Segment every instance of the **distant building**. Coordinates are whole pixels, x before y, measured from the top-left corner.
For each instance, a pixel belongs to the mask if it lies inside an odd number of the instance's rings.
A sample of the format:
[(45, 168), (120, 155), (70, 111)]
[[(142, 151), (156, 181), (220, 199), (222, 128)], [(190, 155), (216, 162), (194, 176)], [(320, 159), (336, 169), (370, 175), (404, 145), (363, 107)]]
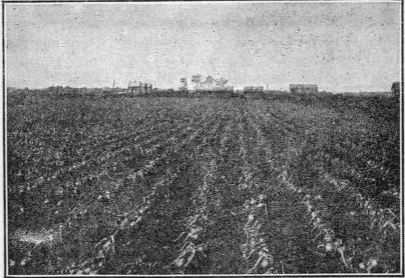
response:
[(264, 92), (264, 87), (262, 86), (245, 86), (243, 90), (245, 93), (256, 92)]
[(392, 96), (395, 97), (399, 97), (400, 95), (400, 82), (394, 82), (392, 85), (391, 90)]
[(290, 93), (293, 94), (297, 95), (308, 94), (316, 94), (318, 93), (318, 89), (317, 85), (311, 84), (291, 84), (289, 85)]
[(134, 81), (130, 81), (128, 87), (128, 92), (132, 94), (139, 95), (144, 95), (151, 94), (153, 90), (153, 86), (150, 84)]

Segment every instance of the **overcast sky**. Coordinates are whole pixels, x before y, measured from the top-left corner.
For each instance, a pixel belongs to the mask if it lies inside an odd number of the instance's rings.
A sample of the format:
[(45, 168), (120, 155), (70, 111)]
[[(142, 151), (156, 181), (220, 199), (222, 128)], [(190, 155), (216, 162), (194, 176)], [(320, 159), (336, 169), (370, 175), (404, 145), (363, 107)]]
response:
[(151, 82), (158, 87), (179, 87), (179, 78), (197, 73), (226, 77), (230, 84), (239, 87), (246, 85), (267, 85), (275, 89), (287, 89), (290, 83), (317, 83), (320, 89), (335, 91), (389, 91), (392, 82), (400, 79), (400, 2), (327, 3), (257, 2), (234, 3), (228, 2), (217, 3), (185, 2), (158, 3), (121, 3), (19, 4), (6, 4), (6, 66), (7, 86), (39, 88), (55, 85), (78, 87), (96, 87), (111, 86), (114, 79), (118, 86), (126, 87), (130, 79)]

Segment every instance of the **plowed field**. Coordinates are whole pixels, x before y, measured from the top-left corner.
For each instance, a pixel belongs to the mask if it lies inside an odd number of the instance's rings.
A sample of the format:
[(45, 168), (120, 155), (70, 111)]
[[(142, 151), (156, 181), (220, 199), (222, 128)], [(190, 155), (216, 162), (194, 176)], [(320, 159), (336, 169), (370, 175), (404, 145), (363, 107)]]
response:
[(376, 117), (374, 111), (329, 108), (325, 106), (306, 106), (292, 102), (230, 99), (122, 98), (118, 99), (38, 101), (29, 105), (8, 107), (8, 269), (10, 274), (152, 274), (335, 273), (400, 272), (399, 117)]

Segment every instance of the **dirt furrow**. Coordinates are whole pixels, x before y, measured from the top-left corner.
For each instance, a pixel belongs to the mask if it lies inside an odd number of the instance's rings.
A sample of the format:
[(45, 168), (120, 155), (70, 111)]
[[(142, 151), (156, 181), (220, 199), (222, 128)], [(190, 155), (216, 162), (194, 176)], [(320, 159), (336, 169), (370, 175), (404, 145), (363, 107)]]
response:
[[(164, 137), (166, 135), (160, 131), (162, 127), (166, 127), (166, 130), (173, 130), (169, 127), (165, 125), (168, 123), (159, 123), (152, 126), (150, 122), (149, 125), (145, 125), (143, 129), (136, 132), (132, 135), (125, 136), (125, 139), (121, 138), (116, 142), (114, 141), (105, 145), (109, 148), (100, 148), (96, 145), (92, 147), (91, 152), (87, 153), (84, 159), (83, 158), (79, 161), (68, 166), (65, 166), (59, 169), (47, 177), (42, 177), (34, 181), (25, 182), (23, 186), (27, 185), (34, 189), (41, 186), (45, 186), (49, 183), (56, 181), (62, 176), (67, 175), (73, 175), (77, 172), (84, 171), (88, 168), (96, 167), (108, 161), (117, 157), (117, 156), (134, 148), (138, 148), (144, 144), (144, 142), (149, 143), (159, 139), (160, 137)], [(189, 124), (184, 122), (184, 125), (176, 126), (176, 130), (180, 130)]]
[(250, 157), (250, 162), (255, 168), (253, 183), (257, 193), (250, 201), (245, 204), (245, 209), (249, 212), (248, 219), (245, 229), (250, 236), (250, 241), (244, 245), (249, 261), (248, 273), (293, 273), (305, 269), (319, 259), (315, 253), (311, 239), (311, 227), (308, 223), (308, 217), (305, 213), (305, 207), (300, 201), (300, 196), (282, 187), (277, 177), (282, 169), (272, 161), (274, 154), (273, 147), (276, 151), (281, 149), (275, 146), (276, 142), (269, 142), (265, 137), (262, 129), (253, 115), (248, 112), (248, 125), (251, 129), (250, 133), (254, 135), (253, 140), (254, 150)]
[(188, 212), (188, 208), (192, 206), (192, 193), (196, 187), (196, 183), (193, 179), (197, 174), (197, 168), (193, 167), (193, 162), (197, 155), (194, 146), (201, 145), (203, 133), (207, 127), (208, 120), (206, 124), (200, 127), (190, 136), (183, 140), (167, 158), (164, 163), (159, 165), (159, 173), (164, 169), (174, 167), (173, 165), (180, 165), (177, 171), (178, 174), (175, 182), (164, 186), (155, 196), (155, 200), (145, 214), (144, 220), (137, 224), (137, 228), (132, 230), (126, 234), (126, 239), (125, 247), (121, 249), (119, 258), (127, 258), (127, 262), (119, 262), (126, 267), (118, 270), (114, 267), (112, 261), (103, 271), (103, 273), (111, 273), (139, 274), (170, 273), (170, 265), (178, 253), (176, 238), (184, 231), (183, 224), (184, 219)]
[(159, 131), (159, 129), (168, 124), (164, 122), (153, 125), (153, 118), (150, 118), (150, 122), (146, 122), (139, 126), (133, 127), (135, 130), (124, 136), (119, 137), (108, 141), (101, 140), (102, 142), (97, 144), (91, 145), (87, 145), (86, 148), (82, 148), (80, 151), (87, 154), (83, 157), (81, 157), (80, 161), (76, 161), (62, 167), (56, 167), (58, 168), (55, 172), (49, 173), (35, 180), (30, 180), (26, 181), (21, 185), (27, 185), (33, 188), (35, 188), (41, 184), (46, 181), (53, 181), (61, 175), (63, 175), (73, 170), (78, 170), (85, 165), (96, 161), (97, 160), (103, 160), (101, 154), (108, 150), (113, 152), (121, 148), (129, 143), (138, 141), (141, 139), (145, 139), (149, 137), (144, 135), (148, 131)]
[[(176, 153), (176, 148), (184, 143), (178, 143), (179, 140), (187, 140), (187, 136), (191, 131), (184, 125), (157, 135), (157, 137), (162, 143), (157, 143), (149, 148), (140, 141), (133, 146), (128, 146), (113, 153), (109, 152), (104, 156), (97, 158), (97, 167), (90, 163), (66, 173), (61, 178), (63, 171), (58, 172), (50, 181), (43, 182), (40, 187), (44, 192), (43, 196), (54, 196), (50, 199), (35, 200), (35, 204), (31, 205), (32, 210), (27, 210), (18, 221), (23, 222), (24, 217), (31, 218), (33, 213), (36, 218), (47, 220), (45, 224), (43, 221), (37, 221), (36, 226), (55, 224), (52, 219), (62, 219), (62, 215), (67, 212), (73, 210), (69, 202), (76, 203), (79, 199), (81, 203), (91, 202), (106, 190), (111, 193), (123, 185), (128, 177), (134, 181), (137, 176), (142, 177), (152, 170), (159, 162), (164, 160), (172, 151)], [(136, 152), (132, 153), (132, 159), (128, 159), (128, 162), (122, 161), (118, 161), (113, 158), (120, 155), (123, 151), (127, 152), (127, 148), (134, 149), (142, 147), (143, 156)], [(30, 191), (29, 188), (17, 195), (18, 199), (14, 204), (24, 203), (26, 199), (31, 202), (30, 195), (38, 192), (33, 190)], [(192, 126), (200, 126), (203, 118), (195, 118), (190, 121)], [(46, 211), (46, 208), (58, 202), (58, 210)], [(91, 187), (91, 194), (81, 194)], [(40, 213), (48, 215), (46, 218), (39, 217)], [(147, 139), (149, 135), (143, 135), (144, 140), (151, 141)], [(20, 224), (16, 222), (10, 226), (17, 226)], [(113, 164), (109, 161), (113, 159), (116, 161)], [(9, 197), (13, 201), (13, 194)], [(167, 138), (169, 134), (171, 137)]]
[[(186, 129), (179, 135), (174, 134), (168, 141), (168, 146), (161, 155), (145, 164), (139, 171), (132, 172), (136, 174), (132, 177), (128, 177), (128, 173), (124, 178), (114, 177), (110, 177), (107, 173), (106, 178), (99, 180), (96, 190), (93, 188), (90, 194), (86, 194), (81, 205), (74, 201), (75, 207), (72, 209), (66, 196), (57, 211), (51, 210), (51, 217), (46, 218), (48, 226), (58, 223), (63, 223), (63, 237), (69, 241), (64, 240), (62, 251), (70, 253), (68, 256), (74, 263), (78, 264), (77, 260), (82, 261), (91, 256), (92, 250), (97, 243), (94, 239), (98, 238), (100, 240), (104, 237), (112, 234), (118, 229), (114, 228), (122, 224), (117, 216), (123, 214), (123, 212), (136, 210), (140, 202), (144, 201), (142, 197), (148, 196), (153, 188), (158, 173), (161, 173), (183, 161), (189, 155), (193, 153), (192, 144), (204, 131), (209, 123), (206, 122), (202, 125), (195, 124), (199, 128), (195, 130), (190, 129)], [(93, 239), (90, 241), (82, 241), (89, 237)], [(179, 157), (179, 153), (183, 153), (185, 157)], [(88, 270), (88, 265), (81, 271)], [(65, 269), (66, 273), (72, 269)], [(53, 220), (52, 224), (48, 222)]]
[(215, 149), (215, 156), (217, 175), (214, 183), (215, 192), (218, 202), (210, 207), (208, 213), (208, 218), (213, 224), (211, 229), (207, 229), (201, 241), (206, 243), (205, 256), (205, 260), (200, 269), (201, 273), (217, 273), (221, 274), (232, 273), (241, 273), (245, 266), (240, 246), (240, 242), (244, 241), (243, 225), (243, 221), (240, 214), (240, 208), (243, 204), (246, 197), (240, 194), (238, 187), (238, 181), (242, 171), (241, 167), (242, 161), (239, 153), (240, 149), (238, 135), (241, 131), (238, 123), (241, 119), (241, 111), (231, 106), (223, 114), (223, 118), (222, 122), (227, 126), (221, 136), (219, 149)]
[(150, 210), (162, 188), (169, 186), (174, 182), (175, 182), (178, 175), (178, 170), (173, 170), (169, 168), (163, 176), (158, 181), (151, 185), (149, 194), (143, 197), (141, 202), (135, 205), (133, 209), (120, 215), (116, 215), (117, 218), (120, 218), (118, 226), (113, 233), (105, 237), (95, 244), (94, 248), (96, 256), (85, 260), (86, 261), (80, 263), (77, 267), (75, 265), (68, 271), (72, 274), (96, 274), (105, 271), (110, 263), (109, 260), (114, 259), (116, 251), (116, 241), (117, 243), (117, 248), (120, 248), (119, 244), (128, 245), (131, 241), (124, 243), (120, 239), (125, 232), (127, 234), (129, 229), (137, 229), (148, 211)]
[(271, 268), (273, 261), (273, 257), (269, 248), (265, 242), (262, 231), (261, 231), (263, 219), (262, 215), (267, 212), (267, 208), (265, 202), (266, 195), (262, 194), (260, 189), (255, 182), (257, 173), (256, 173), (254, 164), (260, 161), (251, 161), (249, 158), (255, 150), (255, 146), (257, 143), (254, 132), (251, 125), (251, 119), (247, 119), (248, 113), (244, 112), (242, 117), (244, 121), (240, 123), (240, 130), (243, 130), (239, 134), (240, 153), (243, 163), (243, 170), (242, 175), (239, 181), (240, 185), (238, 188), (242, 194), (248, 197), (241, 209), (245, 222), (243, 229), (245, 236), (245, 240), (241, 246), (243, 257), (246, 262), (246, 269), (243, 270), (244, 273), (256, 273), (263, 269), (270, 269), (266, 273), (271, 273)]
[[(395, 243), (387, 238), (398, 238), (397, 216), (389, 209), (377, 209), (347, 181), (339, 181), (325, 173), (318, 181), (311, 184), (310, 188), (296, 186), (289, 179), (287, 173), (289, 169), (285, 167), (292, 160), (296, 159), (301, 144), (296, 142), (285, 150), (283, 159), (277, 158), (278, 163), (273, 163), (272, 167), (276, 169), (284, 161), (285, 166), (278, 169), (280, 174), (276, 182), (282, 186), (288, 195), (296, 195), (300, 200), (299, 205), (305, 207), (307, 224), (311, 228), (308, 233), (307, 238), (311, 240), (306, 244), (309, 254), (318, 263), (313, 266), (313, 272), (370, 272), (382, 268), (386, 269), (399, 264), (399, 262), (393, 263), (393, 252), (381, 252), (376, 250), (395, 250)], [(344, 211), (340, 205), (344, 199), (347, 204)], [(264, 152), (268, 153), (270, 158), (272, 150), (263, 148)], [(376, 237), (380, 243), (376, 245)], [(369, 231), (364, 233), (358, 231)]]
[(217, 200), (216, 198), (214, 181), (217, 174), (216, 163), (212, 149), (213, 142), (218, 137), (217, 133), (220, 127), (220, 123), (216, 123), (212, 129), (202, 139), (201, 144), (196, 146), (196, 152), (199, 156), (198, 159), (199, 163), (194, 163), (192, 167), (196, 168), (195, 172), (199, 174), (194, 177), (193, 181), (196, 185), (196, 189), (192, 196), (192, 204), (189, 215), (185, 219), (184, 223), (185, 231), (180, 234), (175, 241), (179, 243), (179, 250), (177, 256), (168, 267), (172, 273), (199, 273), (201, 265), (201, 261), (205, 256), (204, 252), (206, 248), (206, 244), (201, 238), (212, 223), (208, 217), (208, 212), (209, 206), (215, 205)]

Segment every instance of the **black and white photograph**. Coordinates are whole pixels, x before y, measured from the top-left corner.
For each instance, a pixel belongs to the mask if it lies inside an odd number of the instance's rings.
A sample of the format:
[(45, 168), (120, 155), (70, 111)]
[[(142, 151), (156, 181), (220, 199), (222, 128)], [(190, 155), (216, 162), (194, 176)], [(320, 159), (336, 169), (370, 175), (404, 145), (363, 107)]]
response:
[(369, 1), (19, 1), (2, 1), (3, 79), (3, 191), (4, 277), (71, 276), (224, 276), (263, 277), (368, 276), (403, 277), (403, 37), (403, 0)]

